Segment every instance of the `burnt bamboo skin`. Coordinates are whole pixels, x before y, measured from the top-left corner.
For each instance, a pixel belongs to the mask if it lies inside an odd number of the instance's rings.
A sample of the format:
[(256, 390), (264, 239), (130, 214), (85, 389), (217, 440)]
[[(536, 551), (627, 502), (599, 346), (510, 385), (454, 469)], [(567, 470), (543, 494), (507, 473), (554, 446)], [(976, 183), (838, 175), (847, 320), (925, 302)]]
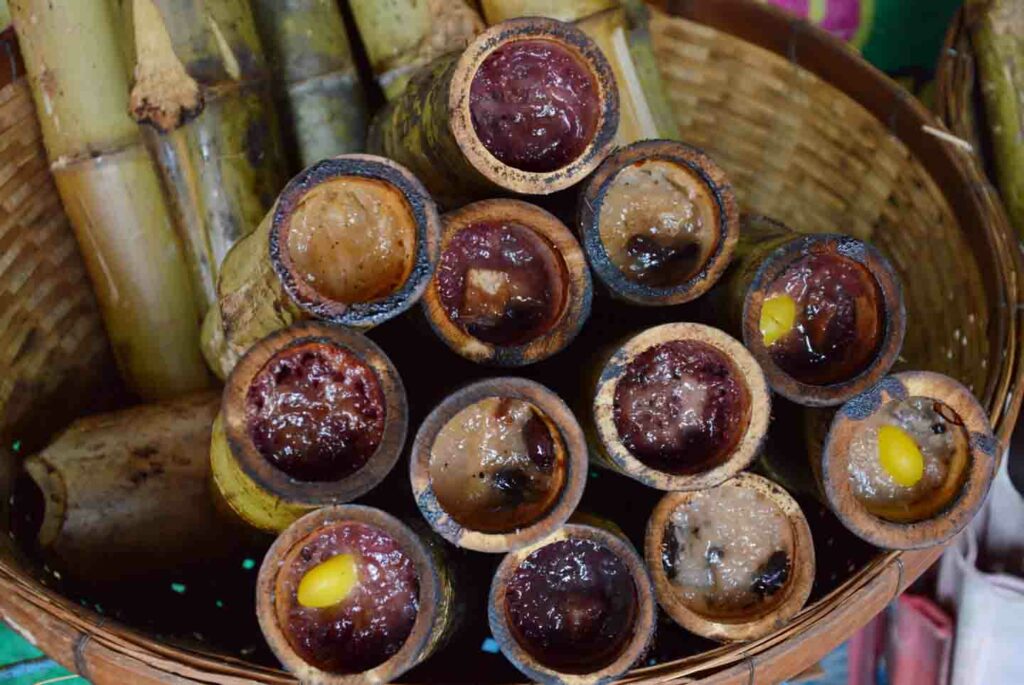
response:
[[(837, 234), (801, 234), (776, 221), (760, 216), (744, 216), (733, 263), (723, 279), (717, 308), (723, 325), (741, 338), (761, 365), (772, 389), (793, 402), (807, 406), (832, 406), (840, 404), (879, 381), (891, 368), (902, 347), (906, 323), (906, 313), (899, 279), (889, 262), (872, 246), (854, 238)], [(836, 343), (833, 350), (813, 354), (821, 358), (813, 372), (820, 378), (811, 378), (808, 372), (783, 368), (773, 350), (780, 343), (766, 344), (763, 316), (763, 305), (795, 271), (805, 267), (813, 278), (815, 269), (845, 270), (856, 274), (870, 294), (849, 294), (857, 313), (842, 344)], [(794, 340), (793, 334), (806, 335), (803, 306), (795, 305), (793, 326), (779, 340), (784, 345)], [(814, 260), (832, 260), (826, 267), (813, 267)], [(822, 319), (827, 334), (831, 319)]]
[(481, 4), (485, 20), (491, 25), (516, 17), (543, 16), (574, 24), (592, 38), (608, 59), (618, 85), (621, 110), (616, 144), (623, 146), (642, 140), (662, 138), (677, 139), (679, 135), (659, 72), (653, 66), (655, 60), (647, 27), (647, 16), (632, 6), (625, 7), (617, 0), (578, 0), (571, 2), (556, 0), (484, 0)]
[[(218, 303), (205, 318), (202, 335), (203, 353), (213, 371), (225, 378), (241, 355), (261, 338), (298, 320), (317, 319), (358, 329), (367, 329), (395, 316), (412, 306), (425, 291), (439, 255), (440, 221), (435, 204), (418, 180), (408, 171), (392, 161), (369, 155), (345, 155), (315, 163), (290, 181), (256, 231), (239, 242), (226, 258), (218, 284)], [(373, 227), (389, 249), (373, 252), (359, 241), (371, 238), (369, 227)], [(333, 216), (339, 213), (363, 226), (362, 231), (349, 231)], [(373, 212), (367, 214), (358, 198), (370, 198)]]
[[(584, 435), (571, 411), (559, 397), (540, 384), (521, 378), (494, 378), (476, 382), (446, 397), (423, 422), (413, 443), (410, 465), (410, 481), (420, 512), (437, 533), (458, 547), (483, 552), (506, 552), (532, 543), (556, 531), (570, 516), (581, 499), (587, 474), (587, 455)], [(475, 463), (476, 450), (485, 451), (490, 443), (468, 446), (474, 434), (497, 436), (495, 444), (505, 452), (518, 452), (503, 463)], [(522, 432), (526, 449), (511, 450), (505, 433)], [(517, 411), (519, 417), (531, 416), (524, 426), (516, 422)]]
[(143, 126), (144, 138), (159, 169), (191, 267), (202, 314), (213, 304), (220, 266), (232, 244), (255, 229), (287, 179), (277, 117), (270, 90), (269, 72), (248, 0), (205, 0), (199, 3), (176, 0), (121, 0), (135, 69), (129, 105), (131, 116)]
[[(278, 533), (304, 514), (319, 507), (351, 501), (375, 487), (395, 466), (405, 441), (408, 419), (406, 394), (399, 375), (383, 351), (360, 333), (317, 322), (303, 322), (272, 334), (252, 347), (227, 378), (219, 413), (213, 427), (210, 449), (215, 500), (247, 525), (265, 532)], [(330, 422), (341, 413), (359, 418), (360, 424)]]
[(410, 79), (420, 68), (446, 53), (464, 49), (485, 27), (473, 3), (466, 0), (348, 0), (359, 34), (378, 83), (389, 101), (401, 95)]
[(363, 151), (369, 122), (369, 111), (362, 85), (359, 80), (342, 13), (335, 0), (253, 0), (253, 10), (270, 65), (275, 75), (276, 98), (284, 130), (296, 144), (293, 167), (298, 170), (330, 156)]
[(442, 216), (441, 254), (438, 267), (421, 303), (433, 331), (454, 351), (473, 362), (497, 366), (521, 366), (540, 361), (561, 351), (577, 336), (590, 313), (593, 287), (583, 252), (570, 230), (550, 212), (519, 200), (505, 199), (477, 201)]
[(578, 231), (591, 268), (614, 297), (633, 304), (652, 306), (680, 304), (698, 298), (716, 283), (728, 267), (740, 236), (739, 208), (731, 185), (723, 170), (702, 151), (679, 142), (667, 140), (645, 140), (616, 150), (584, 184), (578, 208)]
[[(403, 93), (376, 116), (369, 135), (369, 150), (394, 159), (412, 169), (444, 207), (456, 207), (470, 200), (502, 193), (549, 194), (569, 187), (588, 176), (610, 151), (618, 128), (619, 114), (618, 92), (610, 65), (593, 41), (575, 27), (555, 20), (531, 18), (510, 20), (493, 26), (475, 39), (463, 52), (442, 56), (420, 71)], [(530, 43), (541, 43), (565, 56), (570, 67), (589, 81), (581, 106), (593, 107), (593, 123), (578, 142), (583, 146), (554, 167), (531, 171), (501, 160), (486, 146), (474, 122), (473, 86), (493, 55)]]
[[(768, 479), (749, 473), (741, 473), (734, 478), (705, 491), (676, 492), (667, 493), (656, 506), (648, 522), (645, 540), (645, 559), (651, 574), (658, 602), (675, 622), (697, 635), (720, 641), (739, 641), (756, 639), (771, 633), (787, 623), (802, 609), (810, 594), (815, 574), (815, 557), (810, 528), (798, 504), (786, 491)], [(672, 577), (674, 565), (669, 534), (674, 535), (672, 516), (681, 507), (701, 497), (713, 497), (724, 488), (737, 488), (752, 491), (762, 496), (781, 512), (790, 528), (789, 535), (791, 542), (784, 573), (774, 568), (769, 573), (772, 595), (769, 601), (746, 611), (717, 614), (689, 604), (681, 595)]]
[[(954, 379), (934, 372), (910, 371), (891, 375), (844, 404), (833, 418), (820, 452), (811, 454), (827, 504), (850, 531), (872, 544), (887, 549), (916, 549), (943, 543), (962, 530), (982, 506), (996, 470), (1001, 448), (991, 429), (987, 415), (970, 391)], [(962, 436), (952, 454), (942, 482), (906, 506), (874, 504), (863, 500), (854, 489), (852, 455), (857, 442), (865, 432), (886, 424), (878, 422), (891, 404), (915, 398), (937, 403), (936, 410), (942, 420), (930, 428), (933, 433), (957, 433)]]
[(40, 453), (28, 457), (15, 487), (13, 530), (26, 547), (37, 551), (54, 568), (73, 581), (104, 585), (152, 576), (222, 558), (239, 549), (235, 529), (220, 520), (208, 494), (210, 464), (201, 446), (208, 443), (219, 397), (209, 392), (78, 420)]
[[(422, 535), (384, 511), (360, 505), (342, 505), (322, 508), (303, 516), (281, 533), (270, 548), (261, 566), (257, 582), (257, 616), (268, 645), (284, 666), (302, 682), (335, 685), (391, 682), (439, 649), (455, 630), (459, 613), (452, 573), (442, 550), (443, 543), (427, 535)], [(359, 524), (382, 532), (395, 542), (403, 555), (411, 561), (418, 583), (416, 616), (410, 632), (397, 652), (381, 663), (363, 671), (346, 673), (328, 671), (311, 663), (299, 653), (289, 638), (287, 616), (290, 605), (298, 602), (285, 587), (285, 578), (291, 565), (296, 563), (301, 551), (319, 537), (344, 524)]]
[[(768, 387), (759, 365), (739, 342), (716, 328), (694, 323), (674, 323), (653, 327), (629, 338), (599, 364), (593, 367), (585, 427), (597, 463), (654, 488), (665, 490), (696, 490), (711, 487), (736, 475), (753, 462), (767, 434), (771, 403)], [(705, 399), (690, 407), (671, 398), (697, 396), (690, 392), (676, 393), (673, 384), (685, 382), (705, 388)], [(688, 413), (701, 416), (700, 426), (715, 425), (712, 433), (683, 421)]]
[[(656, 611), (651, 582), (641, 557), (624, 537), (602, 527), (570, 522), (549, 536), (506, 555), (496, 571), (489, 596), (488, 615), (491, 631), (503, 654), (525, 675), (536, 682), (580, 685), (609, 682), (624, 674), (646, 651), (654, 635)], [(544, 654), (537, 654), (522, 638), (510, 608), (517, 600), (517, 573), (527, 565), (541, 570), (553, 563), (565, 574), (567, 563), (556, 555), (563, 552), (579, 556), (578, 562), (585, 565), (595, 553), (604, 556), (598, 569), (588, 569), (599, 584), (611, 566), (616, 574), (625, 573), (629, 580), (619, 579), (616, 589), (625, 584), (631, 585), (635, 593), (619, 620), (625, 623), (611, 626), (619, 632), (609, 644), (608, 635), (594, 635), (587, 646), (594, 651), (573, 663), (561, 663), (555, 647)], [(559, 609), (557, 591), (554, 597), (542, 603), (546, 611)], [(612, 592), (611, 597), (603, 596), (604, 601), (622, 602), (624, 592)], [(574, 575), (573, 580), (586, 584), (587, 578), (579, 578)], [(569, 580), (562, 574), (561, 583)], [(543, 558), (554, 553), (554, 558)]]

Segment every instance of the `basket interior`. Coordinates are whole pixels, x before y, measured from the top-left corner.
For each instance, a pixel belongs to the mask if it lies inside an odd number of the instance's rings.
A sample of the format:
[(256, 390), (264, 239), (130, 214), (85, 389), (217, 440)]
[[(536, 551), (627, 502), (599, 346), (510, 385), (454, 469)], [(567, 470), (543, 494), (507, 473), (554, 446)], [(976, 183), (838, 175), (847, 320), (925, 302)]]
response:
[[(903, 279), (909, 326), (898, 369), (929, 369), (949, 374), (970, 386), (998, 419), (1015, 364), (1015, 310), (1005, 305), (1018, 294), (1008, 292), (1006, 258), (983, 218), (958, 201), (901, 138), (902, 122), (886, 121), (786, 53), (741, 40), (725, 28), (730, 18), (695, 21), (654, 12), (650, 31), (684, 141), (706, 150), (729, 174), (745, 211), (767, 214), (806, 232), (841, 231), (875, 243), (892, 261)], [(123, 403), (83, 266), (48, 174), (28, 90), (22, 81), (0, 90), (0, 328), (1, 507), (7, 506), (17, 463), (75, 415)], [(199, 669), (275, 682), (282, 677), (258, 633), (252, 606), (259, 546), (224, 567), (191, 574), (179, 569), (152, 583), (103, 590), (65, 585), (47, 567), (22, 555), (7, 535), (0, 546), (0, 571), (24, 583), (60, 620), (78, 622), (78, 630), (114, 631), (132, 650)], [(456, 358), (413, 318), (404, 317), (375, 329), (370, 335), (391, 355), (409, 390), (412, 428), (456, 384), (496, 374)], [(642, 326), (694, 317), (695, 307), (633, 310), (601, 299), (580, 337), (561, 355), (523, 371), (568, 398), (579, 396), (579, 364), (609, 340)], [(880, 552), (848, 534), (818, 502), (802, 499), (814, 535), (819, 569), (808, 613), (850, 588), (850, 578), (870, 571)], [(512, 682), (522, 678), (501, 656), (482, 649), (487, 635), (483, 606), (468, 606), (471, 619), (463, 637), (405, 677), (406, 681), (480, 682)], [(581, 509), (612, 517), (640, 545), (644, 524), (659, 494), (621, 476), (593, 471)], [(696, 638), (663, 618), (647, 666), (686, 659), (689, 664), (740, 651)], [(405, 469), (401, 464), (376, 491), (359, 501), (417, 518)], [(459, 559), (475, 582), (465, 595), (481, 600), (500, 557), (465, 554)], [(716, 3), (688, 3), (699, 9)], [(254, 664), (251, 670), (231, 657)]]

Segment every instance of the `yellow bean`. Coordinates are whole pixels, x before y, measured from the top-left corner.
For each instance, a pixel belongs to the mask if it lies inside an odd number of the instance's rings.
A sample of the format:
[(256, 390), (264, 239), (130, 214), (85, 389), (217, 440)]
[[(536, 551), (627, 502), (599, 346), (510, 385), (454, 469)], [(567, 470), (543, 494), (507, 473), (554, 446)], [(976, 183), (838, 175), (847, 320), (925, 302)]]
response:
[(339, 554), (317, 565), (305, 573), (298, 586), (297, 598), (300, 605), (309, 608), (324, 608), (338, 604), (346, 598), (359, 583), (358, 571), (354, 554)]
[(770, 346), (790, 332), (795, 327), (797, 310), (796, 303), (789, 295), (783, 293), (771, 296), (762, 303), (759, 326), (765, 346)]
[(886, 425), (879, 428), (878, 444), (879, 460), (882, 467), (889, 476), (900, 486), (911, 487), (921, 480), (924, 472), (924, 459), (919, 447), (907, 432), (896, 426)]

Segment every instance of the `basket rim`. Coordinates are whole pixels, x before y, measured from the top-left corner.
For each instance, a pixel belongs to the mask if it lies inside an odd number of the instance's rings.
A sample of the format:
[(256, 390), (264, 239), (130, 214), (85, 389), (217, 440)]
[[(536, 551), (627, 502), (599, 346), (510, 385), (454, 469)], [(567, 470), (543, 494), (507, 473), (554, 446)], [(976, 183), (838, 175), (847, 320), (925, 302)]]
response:
[[(1007, 445), (1024, 397), (1017, 391), (1024, 377), (1024, 332), (1017, 312), (1024, 296), (1022, 261), (1017, 242), (997, 194), (984, 175), (974, 153), (936, 138), (921, 127), (928, 126), (945, 133), (945, 126), (915, 98), (867, 62), (842, 41), (779, 8), (751, 0), (648, 0), (649, 4), (674, 15), (729, 34), (782, 57), (813, 74), (857, 102), (891, 130), (923, 165), (942, 190), (961, 226), (982, 220), (983, 250), (992, 260), (998, 291), (990, 294), (1005, 305), (1006, 316), (994, 321), (992, 334), (1003, 354), (981, 397), (1003, 448)], [(43, 645), (59, 663), (96, 682), (117, 682), (130, 673), (134, 682), (296, 683), (295, 679), (282, 671), (256, 666), (232, 657), (164, 644), (84, 608), (0, 560), (0, 617), (33, 643)], [(797, 674), (825, 655), (883, 608), (936, 560), (944, 547), (938, 546), (923, 551), (882, 553), (836, 589), (802, 611), (781, 631), (742, 646), (727, 646), (683, 659), (633, 671), (622, 682), (635, 682), (689, 676), (709, 685), (739, 685), (756, 681), (777, 682)], [(0, 69), (0, 88), (16, 80), (16, 70)]]

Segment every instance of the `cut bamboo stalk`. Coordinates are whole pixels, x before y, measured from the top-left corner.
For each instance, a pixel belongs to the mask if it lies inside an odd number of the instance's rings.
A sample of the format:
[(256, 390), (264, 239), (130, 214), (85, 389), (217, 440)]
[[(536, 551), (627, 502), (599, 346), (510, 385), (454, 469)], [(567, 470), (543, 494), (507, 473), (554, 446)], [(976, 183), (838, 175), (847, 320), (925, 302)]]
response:
[(485, 552), (504, 552), (537, 542), (564, 524), (581, 500), (587, 473), (587, 453), (584, 435), (571, 411), (557, 395), (533, 381), (517, 378), (498, 378), (479, 381), (447, 397), (430, 414), (419, 429), (411, 450), (410, 477), (417, 503), (427, 522), (445, 539), (462, 548)]
[(362, 42), (367, 52), (373, 72), (386, 97), (391, 100), (399, 96), (417, 70), (445, 53), (464, 49), (485, 27), (477, 11), (463, 0), (348, 0)]
[[(760, 364), (772, 389), (792, 401), (807, 406), (834, 406), (845, 401), (879, 381), (887, 373), (899, 355), (905, 333), (906, 315), (899, 278), (890, 263), (872, 245), (840, 234), (800, 234), (777, 222), (762, 216), (744, 216), (733, 263), (721, 284), (722, 301), (716, 308), (724, 326), (742, 340)], [(815, 281), (806, 287), (796, 287), (805, 277)]]
[[(709, 490), (667, 493), (655, 508), (648, 522), (645, 541), (645, 556), (659, 603), (676, 623), (699, 636), (721, 641), (754, 640), (784, 627), (803, 607), (811, 592), (815, 574), (815, 557), (810, 528), (797, 502), (779, 486), (765, 478), (745, 472)], [(752, 582), (740, 593), (738, 581), (747, 572)], [(763, 553), (759, 561), (734, 557), (753, 557), (752, 548)], [(686, 543), (690, 543), (689, 552), (700, 550), (701, 558), (687, 557)], [(709, 575), (717, 580), (710, 590), (703, 584)], [(719, 576), (729, 572), (729, 580), (717, 587)]]
[(643, 139), (678, 138), (678, 129), (671, 116), (664, 116), (670, 109), (657, 68), (649, 69), (654, 60), (644, 16), (638, 13), (628, 14), (621, 6), (619, 0), (584, 0), (580, 2), (568, 2), (556, 0), (483, 0), (482, 5), (485, 19), (490, 26), (517, 17), (541, 16), (573, 23), (595, 41), (609, 61), (618, 86), (621, 111), (617, 139), (618, 145), (628, 145)]
[(974, 49), (981, 78), (981, 87), (989, 127), (992, 137), (999, 189), (1018, 235), (1024, 236), (1024, 102), (1021, 95), (1024, 90), (1024, 12), (1016, 0), (972, 0), (966, 4), (967, 24), (971, 29)]
[(127, 385), (144, 398), (169, 397), (207, 386), (211, 382), (197, 349), (199, 318), (185, 262), (155, 168), (142, 147), (138, 129), (128, 116), (128, 66), (119, 48), (113, 17), (106, 3), (30, 0), (16, 0), (11, 6), (54, 178), (79, 243), (101, 310), (114, 354)]
[(367, 155), (345, 155), (315, 163), (291, 180), (257, 229), (238, 243), (225, 260), (218, 284), (219, 305), (211, 309), (203, 325), (203, 351), (212, 369), (223, 378), (248, 348), (272, 332), (304, 319), (317, 319), (361, 329), (372, 327), (410, 308), (424, 292), (437, 262), (440, 238), (440, 221), (434, 201), (414, 176), (390, 160)]
[[(653, 327), (627, 340), (597, 370), (586, 428), (597, 463), (655, 488), (665, 490), (694, 490), (712, 487), (732, 477), (752, 463), (764, 441), (770, 416), (770, 394), (763, 373), (754, 358), (738, 341), (716, 329), (695, 323), (676, 323)], [(694, 386), (704, 389), (702, 400), (692, 400)]]
[(591, 278), (583, 252), (573, 234), (558, 218), (538, 207), (518, 200), (482, 200), (444, 215), (441, 252), (438, 268), (423, 298), (423, 307), (432, 328), (451, 349), (473, 362), (503, 366), (519, 366), (537, 362), (561, 351), (576, 337), (589, 315), (592, 296)]
[[(257, 583), (257, 614), (262, 632), (275, 656), (302, 682), (326, 685), (374, 684), (391, 682), (438, 650), (455, 630), (459, 613), (453, 576), (443, 554), (441, 542), (418, 533), (384, 511), (356, 504), (322, 508), (299, 519), (278, 537), (262, 562)], [(337, 559), (349, 564), (355, 575), (350, 588), (327, 588), (338, 591), (317, 605), (304, 604), (303, 580), (321, 564)], [(353, 610), (370, 623), (358, 631), (334, 628), (339, 625), (352, 626)], [(375, 575), (359, 572), (359, 565), (371, 558)], [(389, 599), (373, 602), (377, 593), (385, 593)]]
[(129, 103), (132, 116), (144, 126), (145, 139), (156, 160), (176, 217), (177, 227), (186, 246), (204, 315), (214, 300), (220, 265), (231, 246), (258, 225), (286, 180), (276, 118), (265, 62), (248, 0), (132, 0), (128, 14), (134, 59), (134, 80)]
[[(986, 413), (970, 391), (954, 379), (933, 372), (915, 371), (894, 374), (844, 404), (834, 417), (820, 453), (819, 475), (827, 503), (844, 525), (856, 535), (876, 546), (888, 549), (915, 549), (940, 544), (960, 532), (980, 509), (991, 485), (1001, 452)], [(913, 482), (900, 483), (884, 496), (878, 478), (889, 472), (888, 484), (900, 468), (885, 464), (883, 457), (908, 458), (906, 453), (883, 455), (882, 450), (892, 451), (892, 445), (882, 446), (881, 430), (899, 429), (921, 455), (923, 473)], [(945, 449), (944, 469), (922, 463), (925, 458), (940, 459), (934, 455), (938, 449)], [(876, 477), (871, 473), (876, 462), (881, 468)]]
[(232, 371), (225, 386), (221, 410), (214, 424), (210, 450), (213, 481), (223, 504), (248, 526), (264, 531), (278, 533), (308, 511), (324, 506), (347, 502), (369, 492), (392, 470), (404, 445), (408, 420), (407, 396), (397, 371), (384, 352), (361, 333), (316, 322), (303, 322), (273, 334), (253, 346)]
[(168, 402), (78, 420), (41, 453), (29, 457), (24, 464), (25, 473), (15, 490), (13, 527), (32, 549), (37, 549), (54, 568), (73, 580), (92, 583), (108, 583), (163, 573), (225, 557), (230, 551), (237, 550), (235, 529), (220, 522), (209, 496), (210, 465), (201, 445), (207, 444), (218, 403), (217, 395), (204, 393)]
[(650, 580), (642, 559), (627, 539), (605, 528), (573, 523), (565, 525), (550, 536), (506, 555), (497, 569), (489, 592), (488, 615), (491, 631), (503, 654), (531, 680), (549, 685), (588, 685), (613, 681), (631, 668), (647, 650), (655, 630), (656, 609)]
[[(399, 99), (391, 101), (375, 118), (369, 134), (369, 149), (410, 167), (445, 207), (459, 206), (469, 200), (499, 193), (548, 194), (570, 187), (587, 176), (610, 153), (619, 121), (619, 97), (611, 67), (595, 43), (574, 26), (548, 18), (514, 19), (491, 27), (477, 38), (461, 53), (452, 53), (435, 60), (412, 81)], [(553, 109), (572, 126), (551, 126)]]
[(341, 154), (364, 151), (369, 120), (368, 106), (356, 69), (343, 16), (336, 0), (253, 0), (253, 8), (264, 46), (276, 77), (277, 95), (284, 130), (290, 132), (297, 147), (298, 170), (320, 160)]
[(705, 153), (684, 144), (665, 140), (647, 140), (620, 149), (606, 159), (586, 183), (578, 209), (578, 230), (588, 260), (598, 277), (617, 298), (639, 305), (671, 305), (690, 301), (704, 294), (726, 271), (741, 233), (737, 201), (725, 173)]

